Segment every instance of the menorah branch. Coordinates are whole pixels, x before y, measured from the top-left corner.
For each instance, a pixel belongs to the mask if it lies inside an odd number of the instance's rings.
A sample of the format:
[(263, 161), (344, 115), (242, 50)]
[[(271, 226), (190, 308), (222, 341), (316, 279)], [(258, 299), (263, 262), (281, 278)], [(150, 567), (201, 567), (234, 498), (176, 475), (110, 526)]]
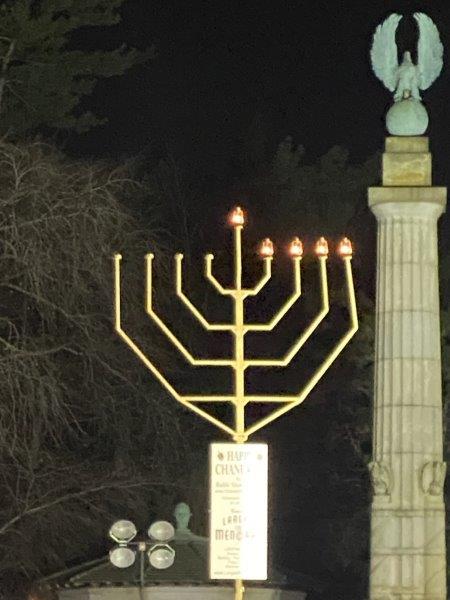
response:
[[(245, 361), (245, 367), (265, 366), (266, 367), (286, 367), (293, 359), (302, 347), (312, 335), (329, 311), (329, 298), (327, 276), (326, 264), (327, 256), (319, 256), (319, 267), (321, 287), (321, 298), (322, 306), (319, 313), (305, 331), (293, 345), (283, 359), (250, 359)], [(275, 318), (277, 320), (278, 314)]]
[(232, 402), (236, 399), (234, 395), (203, 395), (197, 394), (199, 395), (195, 395), (183, 396), (186, 400), (193, 403), (210, 402), (219, 403), (228, 402)]
[(358, 317), (357, 312), (353, 278), (351, 266), (351, 256), (344, 256), (345, 269), (348, 297), (348, 306), (350, 318), (350, 328), (335, 346), (301, 391), (294, 401), (290, 401), (284, 406), (276, 410), (266, 417), (260, 420), (253, 425), (246, 429), (246, 434), (249, 436), (289, 411), (303, 402), (322, 377), (339, 355), (354, 335), (358, 329)]
[(205, 274), (206, 278), (210, 281), (219, 294), (224, 295), (232, 295), (234, 292), (234, 290), (225, 289), (217, 280), (212, 273), (212, 262), (214, 259), (214, 254), (207, 254), (205, 257)]
[(122, 258), (120, 254), (114, 255), (114, 324), (115, 330), (121, 338), (171, 395), (178, 402), (229, 435), (234, 435), (234, 430), (199, 407), (191, 404), (189, 398), (179, 394), (157, 367), (153, 364), (139, 347), (123, 329), (121, 323), (121, 278), (120, 263)]
[(253, 296), (257, 295), (270, 279), (271, 277), (271, 266), (273, 257), (264, 257), (264, 274), (258, 284), (253, 288), (245, 290), (245, 296)]
[(147, 272), (146, 283), (146, 302), (145, 304), (147, 313), (153, 321), (191, 365), (196, 366), (232, 366), (233, 362), (229, 359), (198, 359), (193, 357), (192, 355), (178, 339), (160, 317), (155, 312), (152, 305), (152, 264), (154, 256), (151, 254), (146, 254), (146, 261)]
[(287, 301), (269, 323), (263, 324), (250, 324), (245, 326), (245, 331), (258, 331), (265, 332), (272, 331), (275, 327), (300, 297), (301, 295), (301, 270), (300, 272), (301, 257), (293, 257), (294, 277), (294, 291)]
[(176, 294), (207, 331), (232, 331), (234, 326), (227, 324), (210, 324), (207, 320), (184, 293), (183, 291), (182, 272), (182, 267), (183, 255), (178, 253), (175, 257), (176, 269)]
[(165, 388), (173, 397), (179, 401), (181, 401), (181, 396), (142, 351), (138, 346), (124, 330), (121, 325), (121, 274), (120, 265), (122, 258), (120, 254), (114, 254), (114, 320), (115, 330), (137, 356), (162, 384)]

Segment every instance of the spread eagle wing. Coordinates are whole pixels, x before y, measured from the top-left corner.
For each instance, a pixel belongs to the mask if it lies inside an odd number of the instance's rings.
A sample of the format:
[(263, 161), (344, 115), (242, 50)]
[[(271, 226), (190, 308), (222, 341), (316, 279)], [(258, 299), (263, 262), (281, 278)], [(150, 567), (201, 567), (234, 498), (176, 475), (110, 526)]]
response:
[(397, 84), (398, 54), (395, 36), (397, 28), (402, 16), (394, 13), (375, 29), (371, 51), (371, 57), (372, 67), (375, 74), (391, 92), (395, 91)]
[(443, 46), (440, 40), (438, 29), (430, 17), (423, 13), (414, 13), (414, 17), (418, 24), (420, 33), (419, 37), (418, 48), (419, 88), (423, 90), (429, 88), (441, 72), (443, 64)]

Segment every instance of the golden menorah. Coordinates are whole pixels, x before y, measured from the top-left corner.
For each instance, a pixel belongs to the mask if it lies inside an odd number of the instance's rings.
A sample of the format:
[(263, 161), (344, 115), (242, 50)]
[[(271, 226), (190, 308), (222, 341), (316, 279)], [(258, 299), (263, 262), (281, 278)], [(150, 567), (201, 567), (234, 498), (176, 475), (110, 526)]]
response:
[[(264, 263), (264, 273), (254, 288), (242, 288), (242, 231), (245, 224), (245, 214), (239, 206), (232, 211), (229, 220), (234, 232), (234, 287), (224, 288), (212, 273), (214, 255), (210, 254), (205, 255), (205, 276), (219, 294), (232, 298), (234, 319), (232, 323), (210, 323), (185, 294), (183, 290), (182, 254), (175, 255), (175, 283), (176, 295), (204, 328), (209, 332), (226, 331), (233, 336), (233, 357), (224, 359), (212, 359), (196, 358), (174, 334), (154, 309), (152, 276), (154, 254), (146, 254), (146, 281), (145, 304), (146, 312), (154, 323), (188, 362), (195, 367), (227, 367), (233, 370), (234, 381), (233, 394), (204, 395), (200, 393), (193, 395), (181, 395), (160, 370), (144, 353), (121, 326), (121, 254), (116, 254), (114, 258), (115, 286), (115, 328), (118, 334), (171, 395), (181, 404), (231, 436), (235, 443), (247, 442), (249, 436), (303, 402), (358, 329), (358, 321), (351, 263), (352, 255), (352, 245), (346, 237), (338, 244), (338, 251), (344, 262), (350, 324), (348, 330), (338, 341), (298, 394), (294, 395), (252, 395), (246, 393), (245, 372), (250, 367), (287, 367), (330, 311), (327, 273), (328, 243), (322, 236), (315, 245), (315, 252), (318, 258), (321, 295), (321, 307), (317, 315), (284, 356), (278, 359), (266, 359), (246, 358), (245, 337), (248, 332), (271, 332), (301, 296), (301, 262), (304, 248), (298, 237), (294, 238), (289, 247), (293, 268), (294, 289), (291, 295), (280, 309), (268, 323), (245, 323), (244, 303), (246, 299), (257, 295), (270, 279), (274, 249), (272, 242), (268, 237), (261, 243), (259, 251)], [(234, 428), (202, 409), (199, 403), (230, 403), (234, 412)], [(249, 403), (276, 403), (280, 406), (247, 427), (245, 411)], [(243, 600), (244, 587), (241, 579), (235, 579), (235, 600)]]
[[(328, 243), (322, 236), (315, 245), (315, 252), (318, 258), (321, 294), (321, 307), (317, 315), (284, 356), (278, 359), (247, 358), (245, 351), (245, 337), (248, 332), (271, 332), (301, 296), (301, 262), (303, 254), (303, 244), (298, 238), (294, 238), (289, 247), (293, 268), (294, 288), (292, 294), (272, 319), (267, 323), (250, 324), (245, 322), (244, 305), (246, 298), (256, 296), (270, 279), (274, 249), (271, 239), (265, 238), (260, 247), (260, 254), (264, 263), (264, 274), (254, 288), (242, 288), (242, 233), (245, 222), (245, 214), (239, 206), (231, 214), (229, 220), (234, 232), (234, 287), (224, 288), (213, 274), (213, 254), (205, 255), (205, 276), (218, 293), (232, 298), (234, 319), (232, 323), (210, 323), (183, 292), (182, 254), (175, 254), (175, 283), (176, 295), (204, 328), (208, 331), (226, 331), (231, 333), (233, 338), (233, 356), (229, 358), (212, 359), (196, 358), (174, 334), (154, 309), (152, 276), (154, 254), (146, 254), (146, 282), (145, 305), (147, 314), (191, 366), (216, 367), (227, 367), (233, 370), (234, 384), (233, 393), (228, 395), (184, 395), (179, 393), (159, 369), (143, 352), (121, 326), (121, 254), (116, 254), (114, 258), (115, 276), (115, 328), (118, 334), (175, 399), (184, 406), (230, 435), (235, 442), (246, 442), (249, 436), (303, 402), (358, 329), (358, 321), (351, 263), (352, 255), (352, 245), (346, 237), (339, 244), (338, 251), (344, 262), (350, 322), (348, 330), (335, 345), (298, 394), (294, 395), (252, 395), (245, 392), (245, 371), (252, 367), (287, 367), (329, 312), (329, 298), (327, 273)], [(231, 403), (234, 413), (234, 428), (199, 407), (199, 403)], [(245, 410), (248, 403), (280, 403), (279, 407), (253, 424), (246, 426)]]

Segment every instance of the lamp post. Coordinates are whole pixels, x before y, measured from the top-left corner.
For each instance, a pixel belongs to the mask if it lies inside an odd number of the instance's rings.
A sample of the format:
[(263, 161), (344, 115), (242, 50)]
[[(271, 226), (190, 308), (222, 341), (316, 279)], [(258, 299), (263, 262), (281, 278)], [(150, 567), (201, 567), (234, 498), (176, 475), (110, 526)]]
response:
[(137, 529), (133, 522), (126, 520), (119, 520), (112, 525), (109, 531), (109, 537), (118, 544), (109, 552), (109, 560), (116, 568), (128, 568), (135, 563), (137, 553), (139, 554), (140, 566), (140, 584), (141, 590), (144, 586), (145, 560), (146, 555), (151, 566), (159, 570), (166, 569), (173, 565), (175, 557), (175, 551), (168, 543), (174, 536), (175, 532), (172, 524), (166, 521), (158, 521), (153, 523), (148, 529), (148, 538), (134, 541), (137, 535)]
[[(146, 284), (145, 307), (148, 316), (192, 367), (225, 367), (232, 370), (233, 392), (229, 394), (202, 394), (186, 395), (179, 393), (155, 364), (123, 329), (121, 321), (121, 254), (114, 256), (115, 282), (115, 329), (122, 339), (175, 399), (184, 406), (229, 435), (236, 445), (236, 452), (215, 448), (211, 460), (226, 460), (228, 455), (243, 460), (249, 459), (253, 447), (253, 463), (234, 470), (235, 480), (226, 484), (234, 488), (233, 494), (223, 495), (218, 504), (230, 512), (222, 519), (233, 524), (234, 530), (216, 532), (219, 538), (226, 540), (226, 548), (222, 547), (221, 560), (228, 551), (229, 568), (224, 570), (227, 576), (219, 576), (219, 568), (215, 579), (232, 579), (235, 583), (235, 600), (244, 598), (243, 574), (247, 562), (256, 560), (258, 528), (267, 530), (267, 516), (261, 509), (259, 521), (255, 522), (250, 490), (252, 482), (248, 475), (252, 468), (260, 484), (267, 486), (267, 468), (264, 482), (264, 470), (260, 467), (267, 459), (267, 449), (256, 448), (257, 444), (246, 444), (250, 436), (303, 402), (359, 328), (351, 264), (353, 246), (345, 237), (336, 248), (344, 266), (350, 325), (300, 391), (293, 394), (247, 394), (245, 376), (247, 369), (255, 367), (287, 367), (316, 330), (329, 312), (327, 265), (329, 250), (327, 241), (322, 237), (317, 241), (314, 250), (318, 260), (321, 295), (321, 307), (317, 315), (282, 358), (251, 358), (246, 355), (245, 337), (248, 332), (271, 332), (301, 296), (301, 264), (304, 246), (297, 236), (292, 240), (289, 249), (293, 272), (294, 290), (286, 302), (268, 323), (247, 323), (245, 319), (245, 300), (258, 294), (270, 279), (275, 248), (271, 240), (265, 237), (258, 250), (263, 262), (263, 276), (253, 288), (243, 287), (242, 235), (245, 224), (245, 212), (238, 206), (229, 215), (229, 223), (233, 231), (234, 261), (234, 280), (232, 288), (226, 288), (217, 280), (212, 271), (214, 255), (205, 255), (205, 276), (219, 294), (230, 299), (233, 305), (233, 321), (229, 323), (210, 323), (183, 292), (182, 270), (183, 254), (175, 255), (175, 288), (177, 297), (208, 332), (222, 331), (231, 334), (232, 350), (230, 358), (196, 358), (174, 334), (155, 310), (153, 299), (153, 254), (146, 255)], [(234, 415), (234, 422), (231, 426), (207, 411), (205, 405), (223, 403), (231, 405)], [(258, 402), (267, 408), (269, 402), (277, 407), (270, 412), (264, 411), (265, 416), (251, 424), (246, 422), (246, 406)], [(222, 463), (218, 470), (225, 476), (230, 473), (232, 467)], [(266, 572), (266, 567), (262, 565), (254, 571), (260, 574)], [(253, 531), (245, 531), (246, 523), (253, 523)], [(216, 538), (211, 531), (211, 555)], [(267, 561), (266, 553), (261, 553), (258, 560)], [(262, 579), (262, 576), (253, 576), (246, 579)], [(215, 507), (211, 508), (211, 524)], [(263, 534), (259, 541), (267, 539)]]

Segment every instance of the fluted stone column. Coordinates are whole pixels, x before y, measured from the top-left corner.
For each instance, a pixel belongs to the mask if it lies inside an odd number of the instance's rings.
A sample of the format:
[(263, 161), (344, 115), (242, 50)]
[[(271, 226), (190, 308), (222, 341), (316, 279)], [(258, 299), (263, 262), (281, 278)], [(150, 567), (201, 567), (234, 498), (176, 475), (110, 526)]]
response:
[(440, 340), (437, 239), (437, 220), (445, 208), (446, 188), (431, 186), (431, 158), (426, 137), (387, 137), (383, 160), (383, 186), (369, 189), (369, 204), (378, 221), (378, 242), (373, 460), (370, 466), (373, 488), (373, 499), (371, 521), (371, 553), (370, 600), (446, 600), (445, 514), (443, 496), (445, 473), (443, 454)]

